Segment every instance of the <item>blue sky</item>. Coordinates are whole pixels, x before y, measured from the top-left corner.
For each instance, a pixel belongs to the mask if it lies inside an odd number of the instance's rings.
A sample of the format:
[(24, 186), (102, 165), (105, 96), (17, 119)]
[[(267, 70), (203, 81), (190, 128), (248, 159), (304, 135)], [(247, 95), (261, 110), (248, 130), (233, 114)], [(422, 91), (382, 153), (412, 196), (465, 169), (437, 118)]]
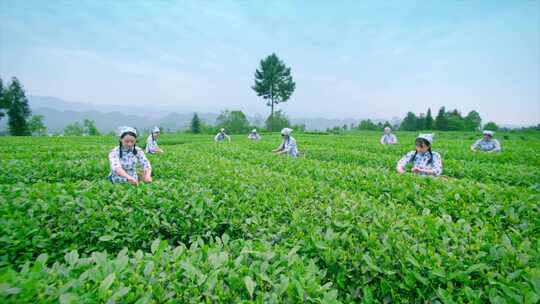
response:
[(193, 110), (218, 112), (225, 108), (266, 115), (268, 109), (249, 87), (253, 84), (253, 75), (260, 59), (275, 51), (291, 68), (298, 87), (290, 101), (278, 106), (294, 117), (363, 118), (380, 118), (403, 117), (407, 111), (421, 112), (430, 107), (435, 111), (442, 105), (464, 111), (477, 109), (484, 119), (502, 123), (535, 124), (540, 122), (540, 1), (333, 1), (208, 1), (28, 1), (0, 0), (0, 77), (6, 79), (16, 75), (23, 83), (28, 94), (58, 97), (62, 99), (100, 104), (143, 105), (174, 105)]

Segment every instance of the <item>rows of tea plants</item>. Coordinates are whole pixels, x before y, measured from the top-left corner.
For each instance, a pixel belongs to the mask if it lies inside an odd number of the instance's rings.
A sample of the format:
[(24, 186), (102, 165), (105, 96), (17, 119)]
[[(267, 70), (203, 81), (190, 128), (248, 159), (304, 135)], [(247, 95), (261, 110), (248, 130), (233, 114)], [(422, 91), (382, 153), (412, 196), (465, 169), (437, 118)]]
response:
[(160, 142), (167, 153), (149, 157), (153, 167), (154, 183), (137, 187), (111, 184), (105, 179), (109, 169), (106, 155), (115, 144), (115, 139), (107, 137), (25, 138), (0, 138), (0, 295), (2, 302), (121, 303), (217, 302), (328, 303), (537, 303), (540, 299), (540, 137), (534, 133), (510, 133), (501, 139), (504, 151), (499, 154), (470, 153), (469, 146), (477, 135), (470, 133), (439, 133), (434, 147), (444, 158), (444, 176), (438, 179), (395, 174), (395, 162), (414, 147), (414, 133), (398, 133), (400, 143), (395, 146), (378, 145), (379, 133), (363, 132), (342, 135), (297, 134), (296, 138), (303, 156), (297, 159), (273, 156), (269, 151), (280, 143), (278, 135), (266, 135), (261, 142), (249, 142), (242, 136), (233, 136), (232, 142), (217, 144), (205, 135), (165, 135)]

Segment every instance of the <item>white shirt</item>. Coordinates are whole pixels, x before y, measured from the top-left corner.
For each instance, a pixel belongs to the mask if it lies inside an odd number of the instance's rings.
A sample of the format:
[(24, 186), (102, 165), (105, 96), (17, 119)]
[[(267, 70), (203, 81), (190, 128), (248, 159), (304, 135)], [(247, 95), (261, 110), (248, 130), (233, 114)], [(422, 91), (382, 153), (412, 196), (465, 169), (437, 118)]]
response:
[(108, 155), (110, 167), (109, 180), (114, 183), (128, 182), (126, 178), (120, 176), (116, 173), (116, 169), (121, 168), (129, 175), (137, 180), (138, 178), (136, 168), (138, 164), (142, 166), (144, 170), (152, 169), (150, 163), (146, 157), (143, 150), (136, 146), (137, 152), (135, 155), (134, 150), (129, 150), (122, 147), (122, 157), (120, 157), (120, 147), (115, 147)]
[(381, 138), (380, 143), (384, 145), (385, 144), (397, 144), (397, 138), (394, 134), (390, 133), (388, 134), (384, 134)]
[(230, 137), (226, 134), (224, 132), (219, 132), (215, 137), (214, 139), (216, 142), (220, 142), (225, 140), (226, 139), (230, 140)]
[[(404, 156), (398, 161), (397, 166), (404, 169), (407, 164), (412, 163), (414, 167), (425, 169), (431, 169), (434, 173), (437, 176), (441, 175), (443, 168), (442, 163), (442, 159), (439, 153), (433, 151), (430, 156), (429, 152), (421, 153), (415, 151), (411, 151)], [(427, 175), (424, 173), (418, 173), (421, 175)]]
[(281, 151), (285, 151), (289, 156), (296, 157), (298, 153), (296, 141), (293, 137), (289, 136), (288, 140), (286, 139), (284, 139), (279, 149)]
[(479, 147), (481, 151), (487, 152), (494, 151), (492, 152), (497, 152), (501, 151), (501, 147), (499, 141), (496, 139), (492, 139), (488, 141), (487, 141), (483, 138), (478, 140), (470, 147), (475, 150)]
[(146, 144), (146, 152), (149, 153), (156, 153), (158, 148), (157, 141), (152, 135), (153, 134), (150, 134), (147, 139)]

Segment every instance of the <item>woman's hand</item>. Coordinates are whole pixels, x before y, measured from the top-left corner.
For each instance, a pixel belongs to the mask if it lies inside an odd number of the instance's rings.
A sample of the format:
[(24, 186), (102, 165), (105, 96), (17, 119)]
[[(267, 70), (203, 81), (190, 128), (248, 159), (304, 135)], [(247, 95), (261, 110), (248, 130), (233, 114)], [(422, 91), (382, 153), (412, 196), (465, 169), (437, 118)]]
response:
[(139, 183), (138, 182), (136, 179), (130, 176), (128, 176), (127, 179), (128, 182), (133, 185), (138, 186)]
[(396, 169), (399, 174), (401, 174), (405, 173), (405, 171), (403, 167), (397, 166)]
[(128, 174), (127, 173), (123, 168), (120, 167), (115, 170), (115, 172), (121, 177), (122, 177), (126, 178), (127, 182), (133, 185), (138, 186), (139, 183), (137, 179), (134, 178)]
[(147, 183), (151, 183), (152, 182), (152, 178), (150, 172), (146, 171), (148, 172), (144, 172), (143, 177), (143, 182)]
[(434, 171), (428, 168), (414, 167), (410, 170), (414, 173), (423, 173), (429, 175), (434, 175)]

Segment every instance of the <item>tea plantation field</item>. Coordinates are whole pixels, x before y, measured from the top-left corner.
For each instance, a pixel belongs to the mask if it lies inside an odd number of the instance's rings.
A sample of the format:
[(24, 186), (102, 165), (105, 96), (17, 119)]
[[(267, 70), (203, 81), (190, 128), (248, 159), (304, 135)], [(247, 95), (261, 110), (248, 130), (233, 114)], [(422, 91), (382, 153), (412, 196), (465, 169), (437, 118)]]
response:
[(232, 142), (216, 144), (209, 135), (163, 135), (159, 143), (167, 154), (148, 157), (153, 167), (154, 183), (137, 187), (129, 185), (113, 185), (106, 179), (109, 169), (107, 154), (117, 143), (114, 137), (0, 137), (0, 303), (417, 303), (539, 303), (540, 296), (540, 133), (497, 133), (504, 148), (501, 154), (472, 153), (468, 147), (481, 135), (470, 133), (437, 133), (433, 149), (443, 156), (444, 178), (429, 178), (395, 174), (395, 164), (400, 157), (414, 148), (415, 133), (397, 133), (400, 143), (395, 146), (383, 146), (378, 143), (381, 133), (361, 132), (339, 135), (293, 134), (304, 157), (296, 159), (273, 156), (269, 151), (278, 146), (279, 135), (263, 136), (262, 142), (249, 142), (244, 135), (232, 137)]

